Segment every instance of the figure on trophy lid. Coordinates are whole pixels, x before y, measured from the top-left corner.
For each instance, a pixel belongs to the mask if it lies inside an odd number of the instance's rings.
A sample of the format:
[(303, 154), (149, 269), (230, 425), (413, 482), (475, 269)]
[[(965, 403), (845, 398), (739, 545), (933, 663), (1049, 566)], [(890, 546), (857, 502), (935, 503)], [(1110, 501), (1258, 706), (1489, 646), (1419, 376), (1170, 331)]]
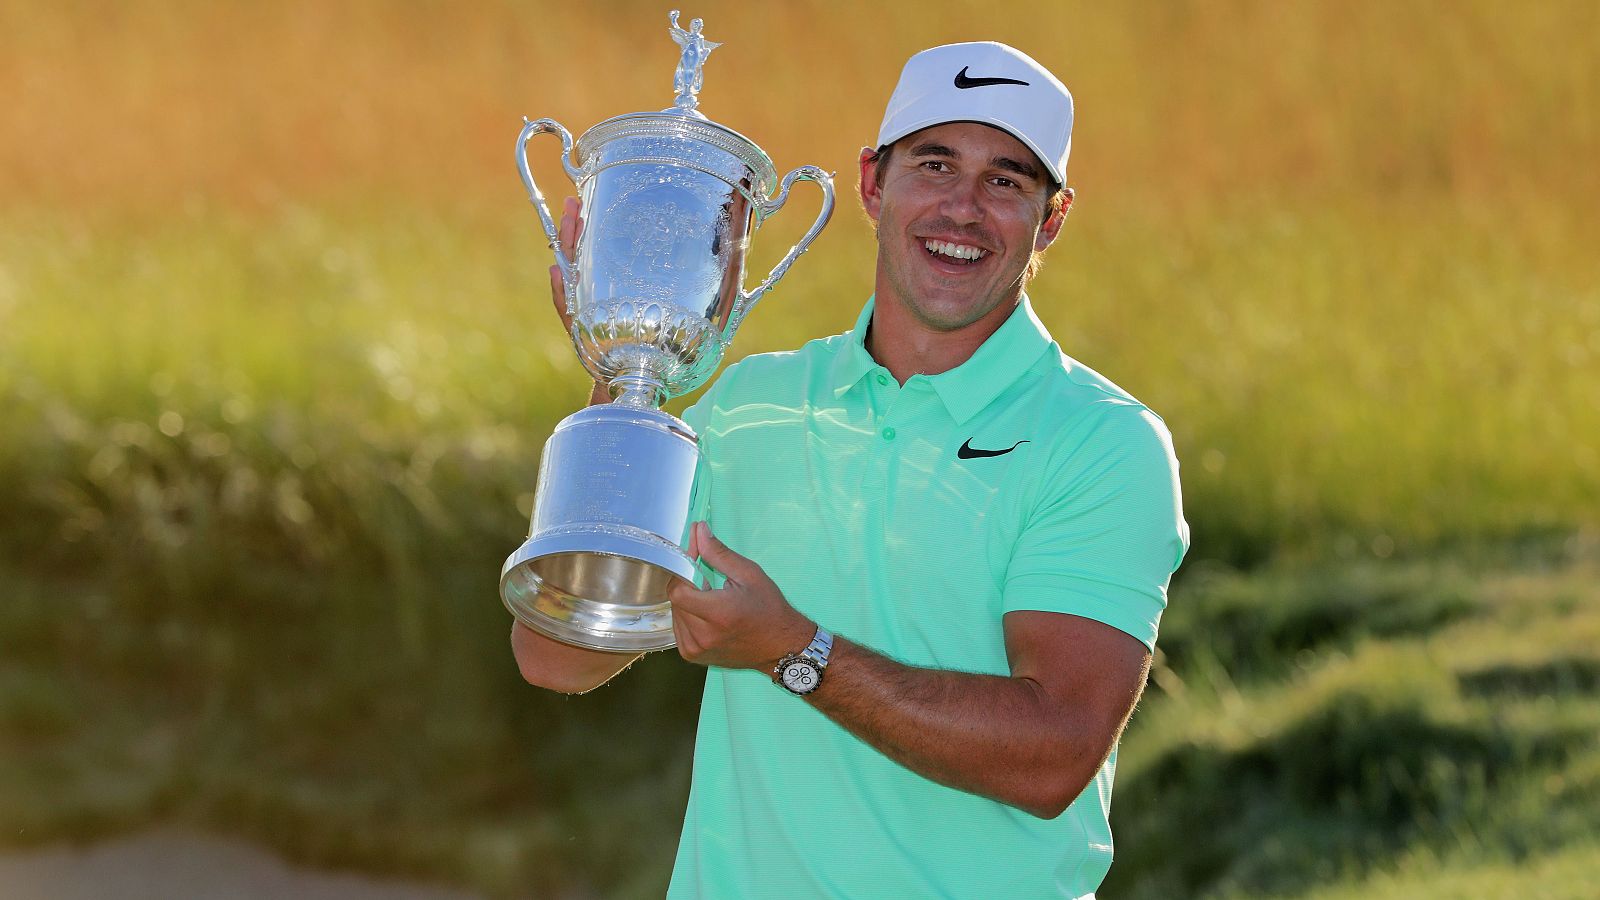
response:
[(670, 14), (670, 33), (674, 41), (683, 48), (680, 62), (675, 74), (676, 109), (688, 112), (695, 112), (698, 105), (697, 95), (703, 86), (703, 66), (711, 51), (722, 45), (718, 42), (708, 41), (703, 35), (703, 19), (693, 18), (687, 31), (679, 25), (679, 10), (673, 10)]

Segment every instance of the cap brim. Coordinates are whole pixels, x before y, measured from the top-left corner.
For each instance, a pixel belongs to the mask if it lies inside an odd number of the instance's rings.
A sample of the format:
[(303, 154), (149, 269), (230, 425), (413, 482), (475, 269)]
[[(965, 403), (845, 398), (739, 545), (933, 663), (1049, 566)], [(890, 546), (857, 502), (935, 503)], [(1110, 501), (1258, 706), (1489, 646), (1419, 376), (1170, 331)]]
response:
[(1008, 124), (997, 119), (978, 116), (967, 116), (953, 119), (934, 115), (923, 120), (917, 120), (907, 126), (887, 132), (880, 133), (878, 146), (882, 147), (893, 143), (906, 136), (921, 130), (939, 125), (960, 122), (972, 122), (996, 128), (1005, 132), (1015, 138), (1026, 146), (1047, 170), (1056, 184), (1065, 184), (1064, 172), (1058, 169), (1055, 164), (1046, 159), (1040, 148), (1033, 140), (1015, 130)]

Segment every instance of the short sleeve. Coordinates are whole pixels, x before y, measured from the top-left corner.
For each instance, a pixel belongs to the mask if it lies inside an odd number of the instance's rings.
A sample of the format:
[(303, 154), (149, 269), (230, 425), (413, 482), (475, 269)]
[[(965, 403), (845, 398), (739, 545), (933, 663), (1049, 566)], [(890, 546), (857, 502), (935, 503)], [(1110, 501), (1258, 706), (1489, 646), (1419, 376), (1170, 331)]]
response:
[[(709, 511), (709, 497), (710, 493), (708, 456), (711, 451), (707, 438), (718, 393), (724, 379), (730, 374), (731, 370), (722, 373), (693, 404), (684, 411), (682, 419), (697, 436), (699, 456), (690, 505), (690, 523), (705, 519)], [(687, 546), (687, 532), (684, 536), (684, 546)]]
[[(710, 518), (710, 498), (711, 494), (709, 458), (714, 449), (707, 438), (712, 422), (719, 387), (732, 371), (731, 366), (684, 412), (681, 418), (697, 436), (699, 455), (690, 501), (688, 520), (679, 545), (687, 550), (689, 539), (688, 530), (694, 522), (705, 520), (715, 530), (716, 524)], [(696, 559), (696, 569), (703, 583), (715, 587), (720, 586), (723, 577)]]
[(1111, 404), (1075, 443), (1052, 458), (1041, 493), (1020, 534), (1006, 572), (1002, 600), (1004, 611), (1033, 610), (1066, 613), (1100, 621), (1134, 636), (1153, 651), (1170, 579), (1189, 547), (1189, 530), (1183, 518), (1177, 462), (1169, 433), (1161, 419), (1141, 406)]
[(708, 426), (714, 401), (717, 384), (713, 383), (695, 402), (685, 410), (681, 418), (698, 436), (703, 436)]

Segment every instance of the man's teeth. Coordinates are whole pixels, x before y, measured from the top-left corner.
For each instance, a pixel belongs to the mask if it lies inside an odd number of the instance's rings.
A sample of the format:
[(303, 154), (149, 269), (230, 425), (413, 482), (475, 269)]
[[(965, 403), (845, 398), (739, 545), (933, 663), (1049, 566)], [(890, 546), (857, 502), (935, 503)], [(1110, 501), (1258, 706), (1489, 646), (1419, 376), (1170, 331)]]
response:
[(933, 240), (927, 240), (924, 247), (930, 252), (965, 260), (977, 260), (987, 255), (987, 251), (975, 247)]

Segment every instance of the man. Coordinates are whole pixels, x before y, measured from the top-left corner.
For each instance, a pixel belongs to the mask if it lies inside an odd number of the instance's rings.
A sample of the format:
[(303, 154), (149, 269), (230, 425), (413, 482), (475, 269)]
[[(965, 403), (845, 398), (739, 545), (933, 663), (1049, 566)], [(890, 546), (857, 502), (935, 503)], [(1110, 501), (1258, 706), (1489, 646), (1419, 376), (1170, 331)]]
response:
[[(852, 331), (785, 353), (752, 356), (729, 368), (685, 416), (700, 435), (708, 472), (688, 550), (715, 571), (706, 590), (681, 585), (671, 593), (679, 653), (708, 668), (689, 803), (669, 896), (685, 898), (1091, 897), (1112, 860), (1107, 813), (1118, 737), (1143, 687), (1169, 580), (1188, 544), (1170, 435), (1157, 417), (1111, 382), (1059, 352), (1022, 292), (1039, 254), (1057, 238), (1073, 194), (1063, 187), (1074, 111), (1069, 91), (1037, 62), (1004, 44), (970, 43), (935, 48), (911, 57), (890, 100), (876, 147), (860, 154), (860, 198), (877, 231), (876, 289)], [(527, 680), (563, 691), (589, 690), (632, 660), (563, 646), (516, 625), (513, 644)], [(576, 238), (576, 207), (569, 202), (565, 239)]]

